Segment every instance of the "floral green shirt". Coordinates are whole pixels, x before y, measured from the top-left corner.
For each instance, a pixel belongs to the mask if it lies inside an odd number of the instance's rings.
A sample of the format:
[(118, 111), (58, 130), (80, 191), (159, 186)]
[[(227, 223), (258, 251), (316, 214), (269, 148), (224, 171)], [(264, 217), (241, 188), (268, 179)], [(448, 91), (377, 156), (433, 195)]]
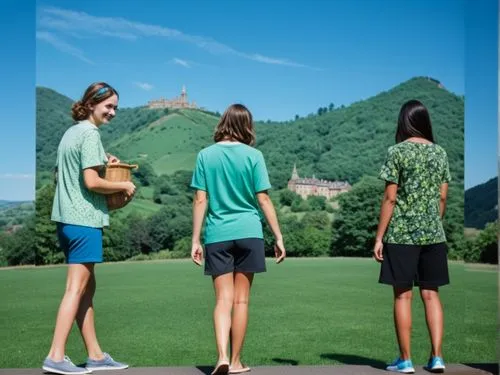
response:
[(451, 180), (447, 155), (443, 148), (435, 144), (427, 144), (405, 141), (392, 146), (388, 150), (386, 160), (380, 171), (379, 177), (388, 182), (398, 184), (397, 198), (392, 217), (384, 237), (384, 243), (423, 245), (445, 242), (446, 238), (440, 215), (440, 188), (443, 183), (447, 183)]
[(96, 193), (86, 188), (83, 177), (83, 170), (92, 167), (104, 167), (107, 163), (107, 158), (102, 145), (98, 128), (86, 119), (70, 127), (63, 136), (58, 147), (56, 164), (57, 170), (57, 182), (51, 217), (53, 221), (69, 224), (99, 228), (109, 225), (108, 209), (105, 195)]

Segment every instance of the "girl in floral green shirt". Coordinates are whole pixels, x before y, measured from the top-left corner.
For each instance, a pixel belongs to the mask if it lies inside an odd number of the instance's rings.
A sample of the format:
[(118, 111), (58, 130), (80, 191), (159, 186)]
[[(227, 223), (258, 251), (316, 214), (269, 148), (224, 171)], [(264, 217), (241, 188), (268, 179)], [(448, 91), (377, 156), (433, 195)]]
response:
[[(96, 370), (125, 369), (128, 365), (115, 361), (109, 354), (102, 351), (96, 337), (93, 300), (96, 289), (95, 264), (103, 261), (102, 228), (109, 225), (108, 211), (105, 195), (122, 191), (130, 199), (135, 191), (135, 185), (131, 182), (107, 181), (101, 177), (103, 169), (108, 163), (118, 163), (118, 159), (111, 155), (106, 156), (100, 139), (99, 128), (108, 123), (115, 117), (118, 104), (118, 92), (105, 82), (98, 82), (89, 86), (84, 93), (82, 99), (72, 105), (72, 118), (77, 123), (67, 129), (58, 145), (56, 168), (56, 187), (51, 218), (57, 225), (57, 231), (60, 247), (64, 252), (68, 266), (65, 292), (58, 310), (52, 343), (49, 352), (42, 365), (44, 371), (57, 374), (86, 374)], [(67, 339), (75, 319), (80, 330), (88, 355), (85, 367), (76, 366), (65, 353)]]
[(390, 147), (379, 175), (386, 183), (374, 249), (374, 258), (382, 263), (379, 282), (392, 285), (394, 292), (394, 319), (400, 352), (399, 356), (386, 370), (411, 374), (414, 370), (410, 355), (412, 289), (414, 285), (419, 286), (420, 294), (425, 306), (426, 318), (432, 346), (427, 369), (433, 372), (443, 372), (445, 367), (441, 351), (443, 331), (443, 312), (438, 292), (438, 288), (449, 283), (446, 240), (442, 220), (445, 210), (447, 193), (450, 176), (447, 155), (444, 149), (434, 142), (429, 113), (423, 104), (416, 100), (410, 100), (401, 107), (396, 134), (396, 145)]

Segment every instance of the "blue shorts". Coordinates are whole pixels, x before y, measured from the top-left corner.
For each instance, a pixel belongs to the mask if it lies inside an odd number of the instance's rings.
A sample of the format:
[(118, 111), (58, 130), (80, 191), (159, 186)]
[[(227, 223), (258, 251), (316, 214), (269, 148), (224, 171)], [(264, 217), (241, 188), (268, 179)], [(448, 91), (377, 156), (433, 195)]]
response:
[(102, 228), (98, 228), (61, 223), (57, 222), (57, 232), (60, 246), (64, 252), (67, 264), (97, 263), (101, 263), (103, 260), (102, 233)]

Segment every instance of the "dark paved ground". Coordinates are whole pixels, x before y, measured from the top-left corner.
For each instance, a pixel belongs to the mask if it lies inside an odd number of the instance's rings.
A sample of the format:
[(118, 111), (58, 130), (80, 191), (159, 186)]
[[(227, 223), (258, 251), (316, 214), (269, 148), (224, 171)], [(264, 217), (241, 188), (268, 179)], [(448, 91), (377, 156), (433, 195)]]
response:
[[(248, 375), (365, 375), (390, 374), (381, 368), (363, 365), (340, 365), (336, 366), (255, 366)], [(213, 369), (211, 366), (200, 366), (196, 367), (161, 367), (131, 368), (126, 370), (116, 371), (93, 372), (96, 374), (107, 375), (203, 375), (210, 374)], [(447, 364), (445, 374), (450, 375), (464, 375), (468, 374), (473, 375), (498, 375), (498, 364)], [(39, 375), (44, 372), (40, 369), (0, 369), (0, 375)], [(415, 366), (416, 371), (415, 374), (424, 374), (429, 375), (430, 373), (424, 370), (422, 366)]]

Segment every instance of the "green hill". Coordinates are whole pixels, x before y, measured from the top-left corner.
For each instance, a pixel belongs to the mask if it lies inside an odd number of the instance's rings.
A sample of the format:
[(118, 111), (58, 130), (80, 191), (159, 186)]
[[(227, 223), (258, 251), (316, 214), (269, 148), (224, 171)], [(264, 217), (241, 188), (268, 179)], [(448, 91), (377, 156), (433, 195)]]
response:
[[(413, 98), (421, 100), (429, 109), (437, 142), (445, 148), (449, 157), (452, 180), (450, 187), (450, 200), (451, 214), (456, 222), (463, 222), (463, 162), (464, 100), (443, 88), (436, 80), (417, 76), (389, 90), (346, 107), (319, 108), (316, 115), (285, 122), (256, 122), (257, 141), (255, 146), (265, 154), (272, 185), (278, 189), (285, 188), (295, 162), (300, 176), (312, 176), (332, 180), (346, 180), (353, 184), (366, 175), (376, 176), (385, 157), (387, 148), (393, 144), (399, 110), (403, 102)], [(170, 174), (179, 170), (192, 171), (197, 151), (213, 143), (212, 136), (218, 117), (208, 112), (196, 110), (172, 110), (162, 109), (150, 110), (143, 107), (118, 109), (116, 118), (108, 125), (102, 128), (102, 139), (106, 150), (115, 154), (125, 161), (149, 164), (157, 175)], [(37, 93), (37, 182), (39, 187), (51, 180), (50, 171), (54, 163), (57, 145), (65, 129), (73, 123), (70, 116), (72, 100), (50, 89), (38, 87)]]
[[(450, 257), (461, 259), (463, 251), (463, 141), (464, 99), (444, 89), (436, 80), (422, 77), (411, 79), (389, 90), (346, 107), (335, 108), (333, 104), (313, 110), (316, 114), (286, 122), (256, 122), (257, 147), (264, 153), (273, 189), (271, 196), (276, 205), (289, 254), (295, 256), (343, 255), (350, 256), (371, 256), (371, 245), (376, 227), (383, 183), (376, 178), (389, 146), (393, 145), (400, 106), (409, 99), (420, 99), (429, 109), (436, 139), (448, 152), (452, 177), (445, 228), (450, 246)], [(138, 163), (141, 167), (133, 175), (140, 186), (132, 204), (111, 214), (113, 230), (105, 232), (104, 256), (107, 261), (122, 260), (166, 250), (169, 256), (186, 256), (189, 249), (191, 230), (190, 216), (192, 197), (189, 185), (196, 155), (200, 149), (213, 144), (212, 134), (220, 116), (206, 111), (153, 109), (139, 107), (120, 109), (115, 119), (100, 131), (105, 149), (125, 161)], [(65, 129), (73, 123), (70, 117), (71, 100), (49, 89), (37, 87), (37, 184), (39, 188), (50, 181), (58, 143)], [(320, 197), (309, 197), (306, 201), (285, 189), (295, 162), (300, 175), (332, 180), (346, 180), (355, 185), (352, 192), (341, 196), (337, 202), (327, 202)], [(38, 191), (37, 202), (39, 218), (36, 225), (40, 263), (52, 263), (62, 260), (62, 254), (53, 255), (55, 227), (48, 217), (52, 203), (53, 183)], [(362, 220), (362, 229), (331, 225), (344, 220)], [(268, 241), (266, 245), (267, 255), (272, 254), (272, 244)], [(349, 213), (341, 210), (350, 201)]]
[(498, 177), (495, 177), (484, 183), (471, 188), (465, 191), (465, 202), (464, 207), (465, 227), (469, 228), (484, 229), (487, 223), (493, 222), (498, 219)]
[(115, 153), (125, 160), (136, 160), (140, 164), (142, 160), (148, 160), (158, 175), (173, 172), (177, 170), (192, 170), (197, 152), (207, 145), (219, 118), (212, 115), (194, 110), (178, 110), (170, 113), (134, 132), (126, 134), (116, 141), (110, 143), (109, 150)]
[(264, 154), (270, 170), (273, 185), (285, 187), (295, 162), (300, 175), (311, 176), (314, 172), (318, 178), (348, 180), (351, 184), (356, 182), (364, 175), (376, 175), (386, 155), (387, 147), (393, 144), (399, 110), (403, 102), (413, 98), (421, 100), (428, 108), (430, 112), (436, 141), (444, 147), (448, 153), (454, 186), (463, 186), (463, 137), (464, 103), (463, 99), (441, 88), (433, 81), (423, 78), (414, 78), (390, 90), (363, 101), (319, 115), (314, 115), (285, 124), (257, 124), (257, 146)]
[[(62, 95), (51, 89), (42, 87), (36, 87), (36, 144), (37, 172), (48, 172), (52, 169), (56, 159), (57, 146), (66, 129), (74, 123), (71, 117), (71, 108), (74, 101), (67, 97)], [(137, 131), (165, 115), (169, 111), (163, 110), (149, 110), (143, 107), (131, 108), (118, 109), (116, 117), (110, 125), (103, 127), (101, 135), (104, 145), (107, 146), (124, 135)]]
[[(318, 178), (348, 180), (351, 184), (356, 182), (364, 175), (376, 175), (385, 156), (387, 147), (393, 144), (398, 113), (402, 102), (414, 98), (419, 99), (429, 108), (437, 141), (448, 151), (454, 186), (463, 186), (463, 135), (464, 99), (440, 87), (435, 81), (421, 77), (412, 79), (376, 96), (351, 105), (293, 121), (277, 123), (256, 123), (257, 141), (256, 145), (265, 155), (272, 184), (278, 188), (285, 187), (295, 162), (301, 175), (311, 176), (314, 172)], [(181, 169), (191, 170), (194, 165), (195, 155), (202, 148), (211, 144), (213, 131), (218, 118), (211, 114), (195, 110), (151, 110), (139, 107), (118, 110), (116, 119), (102, 129), (102, 138), (106, 149), (117, 154), (123, 160), (148, 160), (158, 174), (169, 173)], [(39, 171), (47, 171), (54, 163), (57, 144), (63, 132), (72, 122), (69, 116), (71, 100), (49, 89), (37, 87), (37, 167)]]

